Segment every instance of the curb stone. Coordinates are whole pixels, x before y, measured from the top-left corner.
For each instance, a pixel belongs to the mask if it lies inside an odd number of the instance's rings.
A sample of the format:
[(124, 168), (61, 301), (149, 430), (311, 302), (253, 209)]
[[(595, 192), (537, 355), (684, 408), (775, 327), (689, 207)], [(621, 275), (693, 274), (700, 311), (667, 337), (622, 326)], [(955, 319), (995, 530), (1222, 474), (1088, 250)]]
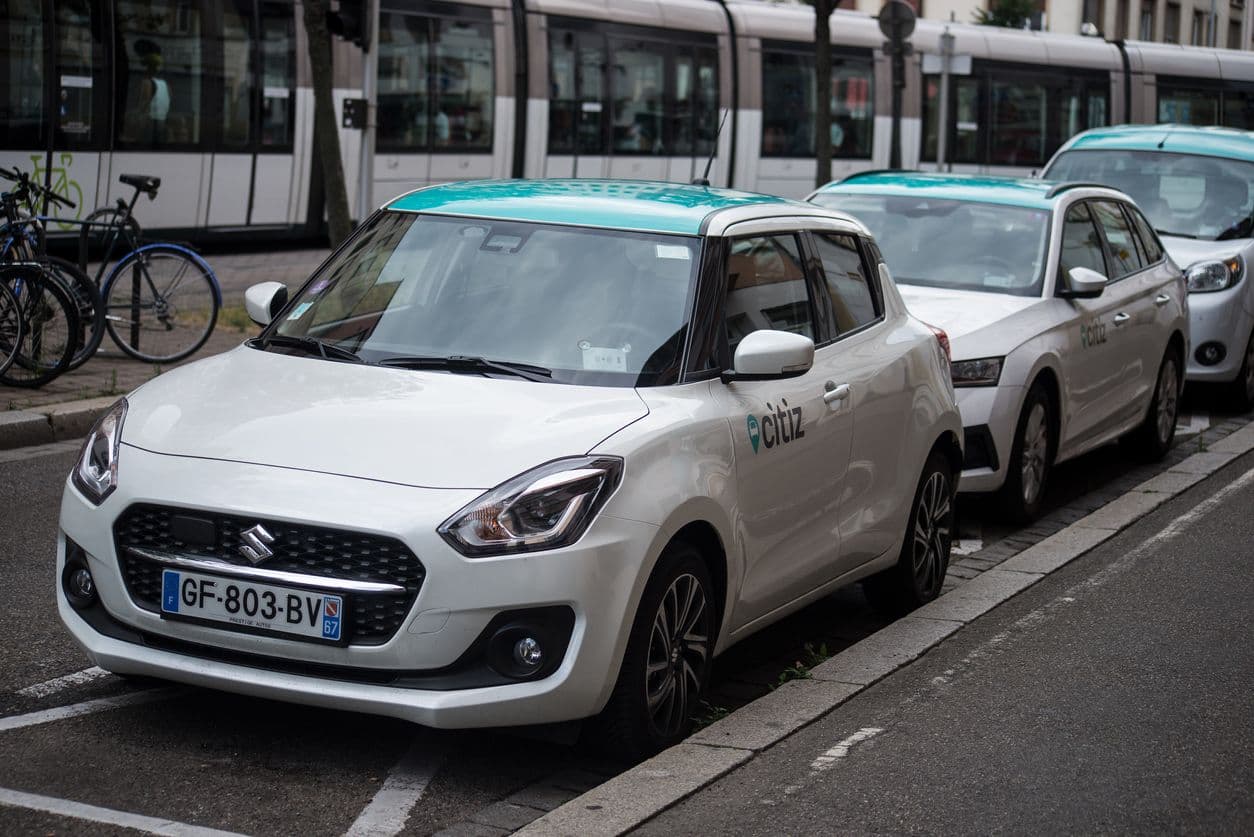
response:
[(976, 618), (1104, 542), (1129, 525), (1254, 448), (1254, 420), (1206, 449), (1190, 456), (999, 565), (857, 643), (812, 669), (809, 676), (828, 685), (828, 691), (810, 681), (791, 681), (678, 744), (546, 814), (515, 833), (535, 837), (618, 835), (635, 828), (749, 761), (759, 753), (826, 714), (882, 678), (908, 664)]
[(119, 399), (117, 395), (67, 402), (24, 410), (0, 411), (0, 450), (5, 450), (83, 437), (88, 433), (100, 415)]

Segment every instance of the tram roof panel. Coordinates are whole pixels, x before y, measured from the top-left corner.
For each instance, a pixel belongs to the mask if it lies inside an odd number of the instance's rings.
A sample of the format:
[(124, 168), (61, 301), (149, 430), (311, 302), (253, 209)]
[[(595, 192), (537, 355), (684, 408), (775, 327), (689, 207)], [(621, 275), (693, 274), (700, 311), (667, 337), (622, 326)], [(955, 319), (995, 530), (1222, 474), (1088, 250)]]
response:
[(1254, 161), (1254, 133), (1231, 128), (1174, 124), (1128, 125), (1091, 129), (1076, 136), (1065, 146), (1065, 150), (1093, 150), (1100, 149), (1160, 151)]
[(978, 175), (901, 171), (872, 171), (853, 175), (841, 181), (828, 184), (815, 193), (851, 193), (967, 201), (1040, 209), (1050, 209), (1056, 201), (1049, 194), (1055, 183), (1035, 179)]
[(386, 204), (385, 209), (500, 220), (509, 220), (688, 235), (701, 235), (705, 219), (720, 211), (757, 205), (781, 209), (796, 209), (811, 215), (814, 205), (771, 196), (710, 187), (661, 182), (578, 179), (468, 181), (428, 187), (401, 196)]

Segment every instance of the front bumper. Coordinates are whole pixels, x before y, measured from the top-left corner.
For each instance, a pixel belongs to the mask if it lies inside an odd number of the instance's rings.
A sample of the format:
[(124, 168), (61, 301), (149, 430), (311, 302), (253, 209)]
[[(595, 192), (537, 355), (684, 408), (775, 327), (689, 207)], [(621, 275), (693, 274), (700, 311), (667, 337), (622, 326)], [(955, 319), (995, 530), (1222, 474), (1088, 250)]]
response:
[[(97, 666), (119, 673), (145, 675), (251, 695), (398, 717), (435, 727), (456, 728), (557, 722), (585, 717), (597, 713), (611, 692), (658, 529), (652, 525), (601, 515), (578, 543), (563, 549), (504, 558), (464, 559), (435, 533), (439, 522), (478, 495), (479, 491), (422, 489), (345, 477), (248, 464), (161, 455), (124, 445), (120, 453), (120, 487), (98, 508), (88, 503), (68, 481), (63, 495), (57, 569), (59, 615)], [(330, 646), (166, 619), (135, 604), (125, 586), (114, 549), (113, 522), (134, 503), (154, 503), (204, 511), (288, 521), (395, 537), (415, 552), (427, 570), (415, 602), (395, 634), (383, 644)], [(569, 641), (559, 666), (547, 678), (472, 688), (421, 688), (422, 676), (399, 679), (409, 685), (379, 685), (391, 673), (441, 672), (458, 663), (499, 613), (561, 607), (574, 614)], [(110, 630), (98, 630), (99, 614), (88, 617), (71, 607), (59, 585), (68, 538), (84, 550)]]
[(969, 439), (978, 438), (979, 444), (967, 443), (966, 458), (958, 489), (965, 493), (985, 493), (998, 491), (1005, 481), (1006, 471), (1024, 388), (1020, 386), (997, 385), (986, 387), (959, 387), (955, 389), (957, 403), (962, 417), (965, 434)]
[[(1233, 288), (1215, 293), (1194, 293), (1188, 295), (1189, 313), (1189, 339), (1190, 353), (1186, 367), (1186, 381), (1222, 383), (1235, 380), (1241, 368), (1247, 344), (1254, 326), (1249, 295), (1254, 292), (1251, 277), (1246, 277)], [(1204, 365), (1198, 361), (1198, 350), (1213, 342), (1223, 346), (1225, 356), (1218, 364)]]

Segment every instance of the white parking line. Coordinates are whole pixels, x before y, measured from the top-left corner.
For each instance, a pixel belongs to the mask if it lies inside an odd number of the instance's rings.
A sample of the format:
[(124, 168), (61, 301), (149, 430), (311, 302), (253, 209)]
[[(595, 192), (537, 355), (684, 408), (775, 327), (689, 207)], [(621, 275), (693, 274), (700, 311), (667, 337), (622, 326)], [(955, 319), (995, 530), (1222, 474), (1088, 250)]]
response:
[(16, 693), (21, 696), (35, 698), (44, 698), (68, 688), (84, 684), (109, 674), (108, 672), (98, 667), (93, 666), (86, 669), (39, 683), (20, 689)]
[(163, 688), (92, 700), (46, 710), (8, 717), (0, 718), (0, 732), (4, 732), (128, 706), (138, 705), (168, 699), (184, 693), (184, 688)]
[(159, 835), (172, 835), (176, 837), (238, 837), (235, 832), (229, 832), (99, 807), (71, 801), (13, 790), (0, 788), (0, 805), (21, 808)]
[(403, 829), (413, 808), (422, 797), (428, 785), (437, 772), (444, 755), (440, 748), (432, 745), (427, 735), (419, 735), (409, 750), (393, 768), (379, 791), (346, 832), (344, 837), (391, 837)]
[(818, 772), (826, 770), (833, 766), (838, 760), (847, 756), (850, 749), (857, 744), (870, 739), (884, 731), (883, 728), (870, 727), (861, 729), (826, 751), (813, 761), (811, 765), (811, 771)]
[[(1200, 434), (1211, 426), (1211, 418), (1209, 412), (1203, 412), (1199, 414), (1189, 414), (1187, 423), (1178, 420), (1176, 431), (1176, 437), (1186, 437)], [(1183, 414), (1180, 419), (1186, 418)]]

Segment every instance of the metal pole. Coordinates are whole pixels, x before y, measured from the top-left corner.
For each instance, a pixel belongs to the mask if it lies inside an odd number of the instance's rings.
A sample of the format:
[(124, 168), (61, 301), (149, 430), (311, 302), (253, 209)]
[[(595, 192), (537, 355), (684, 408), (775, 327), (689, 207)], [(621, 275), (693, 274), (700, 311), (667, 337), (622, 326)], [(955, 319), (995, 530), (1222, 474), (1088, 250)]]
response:
[(362, 131), (360, 145), (358, 202), (358, 223), (362, 224), (372, 210), (373, 202), (373, 178), (375, 151), (378, 58), (377, 41), (378, 15), (378, 0), (366, 0), (363, 4), (363, 33), (365, 41), (363, 56), (363, 97), (366, 102), (365, 125)]
[(903, 46), (899, 40), (894, 43), (891, 61), (892, 66), (891, 129), (889, 168), (901, 169), (901, 146), (900, 135), (902, 103), (902, 90), (905, 86), (904, 69), (905, 64)]
[(939, 48), (941, 59), (941, 67), (939, 97), (937, 160), (938, 171), (947, 170), (947, 160), (949, 125), (949, 85), (951, 60), (953, 55), (955, 39), (947, 26), (939, 38)]

